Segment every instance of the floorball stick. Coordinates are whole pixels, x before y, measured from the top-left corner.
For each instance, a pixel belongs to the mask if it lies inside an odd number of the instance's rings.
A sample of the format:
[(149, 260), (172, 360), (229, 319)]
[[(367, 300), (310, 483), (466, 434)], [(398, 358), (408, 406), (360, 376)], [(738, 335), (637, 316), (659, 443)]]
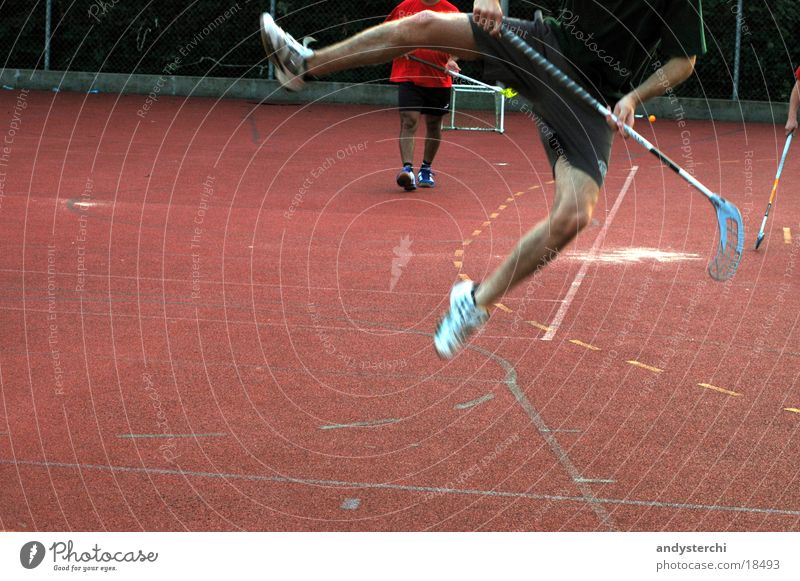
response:
[(768, 203), (760, 228), (755, 245), (755, 249), (758, 249), (765, 235), (765, 227), (769, 213), (774, 201), (775, 196), (777, 191), (778, 185), (792, 139), (793, 131), (787, 136), (784, 148), (770, 195)]
[[(626, 134), (653, 154), (663, 163), (687, 181), (710, 201), (715, 210), (719, 229), (719, 246), (717, 252), (708, 265), (708, 273), (714, 280), (723, 281), (733, 277), (741, 260), (744, 246), (744, 229), (740, 211), (735, 205), (714, 193), (660, 151), (646, 139), (625, 124), (624, 129)], [(561, 85), (605, 117), (610, 117), (617, 123), (617, 118), (611, 111), (514, 33), (504, 28), (501, 33), (503, 38), (526, 56), (532, 62), (541, 68)]]

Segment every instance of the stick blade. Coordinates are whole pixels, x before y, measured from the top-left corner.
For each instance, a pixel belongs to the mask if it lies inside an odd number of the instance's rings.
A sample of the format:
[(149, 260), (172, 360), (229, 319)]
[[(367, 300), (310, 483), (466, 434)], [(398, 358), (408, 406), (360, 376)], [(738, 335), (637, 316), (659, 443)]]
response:
[(735, 205), (715, 195), (711, 200), (716, 212), (719, 229), (719, 246), (716, 254), (708, 265), (708, 273), (714, 280), (725, 281), (733, 277), (737, 270), (743, 254), (744, 242), (744, 228), (740, 212)]
[(758, 249), (762, 242), (764, 238), (764, 233), (759, 233), (755, 244), (755, 250), (759, 250)]

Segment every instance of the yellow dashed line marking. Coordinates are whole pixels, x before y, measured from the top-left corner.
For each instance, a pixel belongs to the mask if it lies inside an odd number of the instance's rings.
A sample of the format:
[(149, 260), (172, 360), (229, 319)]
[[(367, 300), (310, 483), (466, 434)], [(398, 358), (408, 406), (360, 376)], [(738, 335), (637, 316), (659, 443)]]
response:
[(544, 183), (548, 184), (552, 184), (556, 182), (553, 180), (551, 180), (549, 181)]
[(496, 218), (499, 214), (500, 213), (496, 212), (491, 214), (490, 213), (490, 218), (492, 219)]
[(462, 249), (458, 249), (454, 251), (454, 256), (461, 257), (459, 256), (463, 256), (464, 252), (463, 247)]
[(513, 197), (509, 197), (504, 201), (508, 202), (512, 202), (513, 201)]
[(507, 208), (507, 205), (500, 205), (498, 209), (501, 210), (503, 210)]
[(523, 195), (525, 193), (523, 192), (518, 192), (514, 194), (515, 197), (519, 197)]
[(486, 226), (490, 225), (490, 221), (486, 221), (482, 223), (482, 227), (486, 227)]
[(800, 409), (796, 408), (783, 408), (785, 412), (786, 411), (789, 412), (796, 413), (800, 414)]
[(471, 280), (469, 276), (468, 275), (463, 273), (459, 273), (458, 275), (461, 280), (465, 280), (466, 281)]
[(628, 360), (627, 363), (656, 373), (660, 373), (664, 370), (644, 364), (635, 360)]
[(724, 389), (710, 384), (704, 383), (698, 383), (698, 385), (704, 388), (713, 390), (722, 393), (733, 396), (740, 396), (743, 394)]
[(461, 261), (453, 261), (453, 264), (455, 268), (462, 268), (463, 264), (463, 262)]
[(528, 190), (534, 190), (540, 187), (541, 186), (535, 185), (530, 187), (529, 186)]
[(473, 241), (470, 239), (465, 239), (462, 243), (463, 246), (468, 246)]
[(527, 321), (528, 323), (534, 327), (543, 331), (547, 332), (551, 330), (551, 328), (535, 321)]
[(791, 244), (792, 240), (791, 229), (788, 227), (784, 227), (783, 230), (783, 234), (784, 242), (787, 244)]
[(472, 232), (474, 233), (470, 234), (474, 237), (480, 235), (481, 232), (483, 232), (479, 229), (476, 230)]
[(568, 341), (574, 344), (591, 350), (598, 351), (602, 349), (587, 343), (581, 341), (576, 339), (572, 339)]
[(514, 311), (513, 310), (501, 303), (495, 303), (495, 306), (501, 310), (507, 313), (511, 313)]

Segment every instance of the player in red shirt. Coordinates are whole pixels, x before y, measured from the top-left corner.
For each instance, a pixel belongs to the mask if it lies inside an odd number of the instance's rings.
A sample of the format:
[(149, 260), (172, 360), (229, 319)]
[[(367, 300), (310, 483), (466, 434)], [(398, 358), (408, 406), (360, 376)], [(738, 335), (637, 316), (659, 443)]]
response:
[[(400, 151), (403, 168), (397, 176), (397, 183), (408, 192), (418, 187), (434, 187), (434, 174), (431, 167), (441, 142), (442, 117), (446, 114), (449, 108), (452, 81), (450, 76), (438, 70), (404, 57), (393, 60), (390, 81), (398, 84), (398, 105), (401, 123), (399, 141)], [(459, 12), (448, 0), (404, 0), (391, 13), (385, 21), (398, 20), (426, 10), (437, 12)], [(457, 72), (460, 70), (453, 57), (443, 52), (424, 49), (418, 49), (409, 54)], [(425, 115), (426, 137), (423, 158), (417, 181), (413, 168), (413, 158), (416, 132), (421, 115)]]
[(800, 108), (800, 68), (799, 66), (795, 73), (796, 81), (792, 90), (789, 105), (789, 110), (788, 117), (785, 128), (787, 135), (798, 128), (798, 111)]

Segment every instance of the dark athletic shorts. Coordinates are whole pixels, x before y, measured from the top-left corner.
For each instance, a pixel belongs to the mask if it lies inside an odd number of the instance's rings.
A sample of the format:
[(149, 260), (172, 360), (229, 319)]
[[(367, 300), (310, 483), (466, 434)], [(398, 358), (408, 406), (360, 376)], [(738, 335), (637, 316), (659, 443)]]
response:
[[(557, 159), (563, 155), (569, 164), (583, 171), (601, 187), (608, 167), (614, 132), (607, 124), (605, 118), (585, 104), (562, 89), (540, 68), (514, 47), (500, 39), (491, 36), (474, 23), (470, 13), (469, 17), (477, 47), (482, 56), (485, 78), (499, 81), (514, 88), (531, 103), (532, 109), (525, 104), (522, 109), (536, 126), (553, 170)], [(576, 82), (580, 82), (580, 76), (561, 53), (554, 33), (542, 19), (530, 21), (508, 18), (504, 18), (503, 26), (510, 29)]]
[(441, 117), (449, 112), (450, 108), (450, 104), (451, 88), (423, 87), (410, 82), (399, 83), (398, 92), (398, 107), (400, 111), (416, 111), (422, 114)]

